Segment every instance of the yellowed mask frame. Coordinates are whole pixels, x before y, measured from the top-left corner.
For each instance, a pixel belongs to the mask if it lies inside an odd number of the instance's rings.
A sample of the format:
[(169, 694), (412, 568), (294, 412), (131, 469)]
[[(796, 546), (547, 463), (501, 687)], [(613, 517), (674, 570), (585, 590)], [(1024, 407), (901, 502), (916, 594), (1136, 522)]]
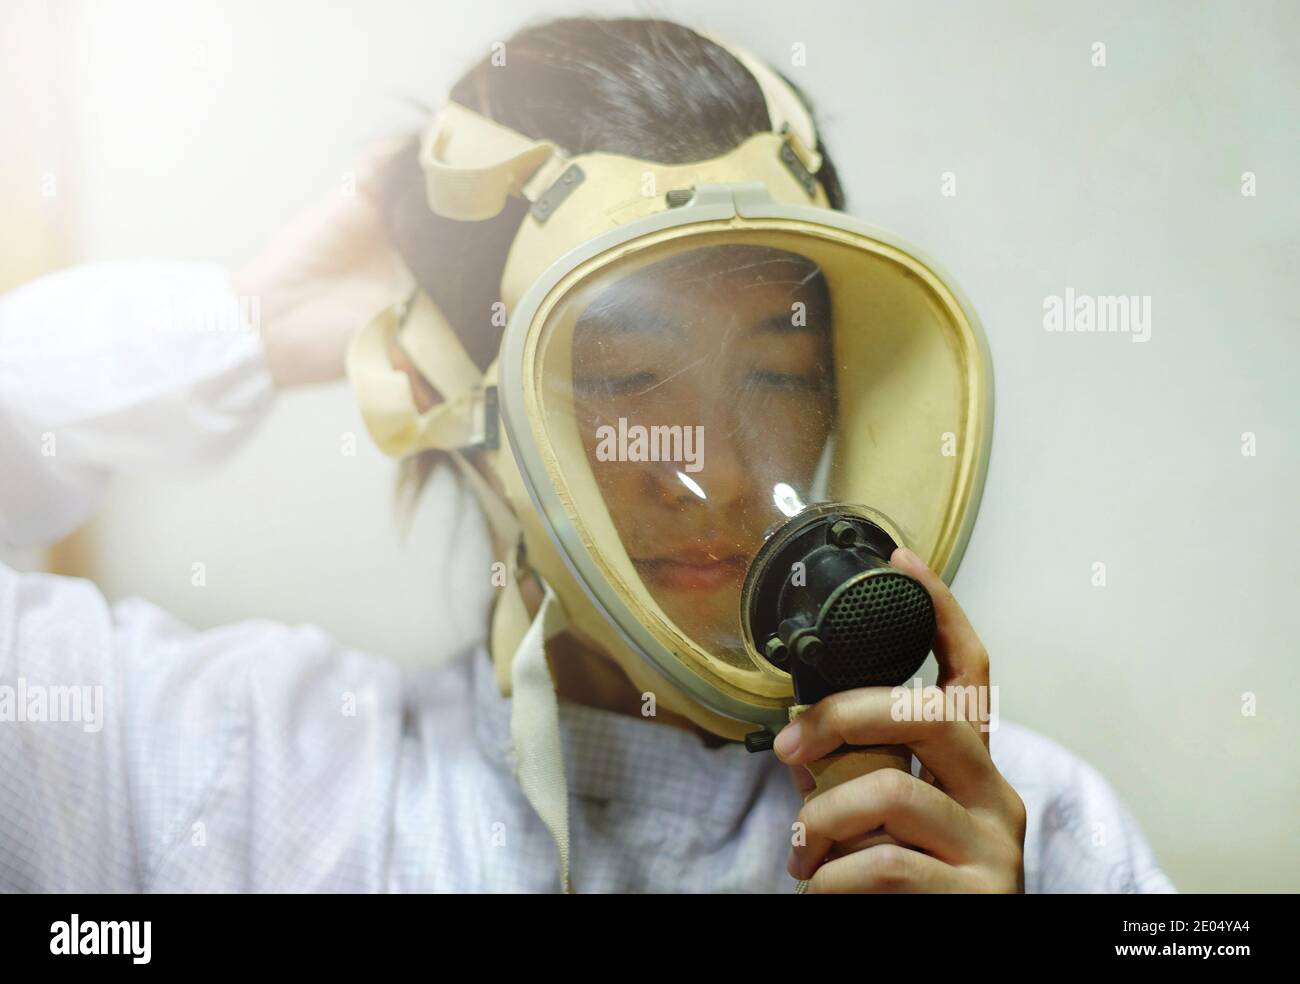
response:
[(926, 560), (949, 581), (955, 573), (975, 520), (988, 462), (992, 427), (992, 373), (987, 344), (973, 309), (931, 262), (891, 235), (838, 212), (773, 202), (762, 184), (748, 183), (698, 186), (689, 205), (648, 216), (591, 239), (551, 266), (522, 297), (509, 322), (498, 367), (504, 428), (523, 483), (551, 539), (596, 610), (615, 627), (630, 649), (711, 712), (742, 723), (778, 728), (785, 722), (791, 694), (742, 693), (708, 670), (707, 654), (692, 651), (691, 641), (666, 629), (661, 618), (633, 606), (614, 586), (619, 575), (573, 524), (573, 502), (565, 500), (564, 483), (555, 464), (562, 449), (550, 447), (541, 421), (535, 355), (538, 331), (554, 306), (576, 282), (627, 253), (673, 237), (726, 228), (814, 229), (819, 237), (840, 237), (847, 243), (881, 253), (922, 281), (946, 309), (965, 370), (965, 400), (961, 442), (957, 452), (960, 480), (945, 512), (942, 537)]

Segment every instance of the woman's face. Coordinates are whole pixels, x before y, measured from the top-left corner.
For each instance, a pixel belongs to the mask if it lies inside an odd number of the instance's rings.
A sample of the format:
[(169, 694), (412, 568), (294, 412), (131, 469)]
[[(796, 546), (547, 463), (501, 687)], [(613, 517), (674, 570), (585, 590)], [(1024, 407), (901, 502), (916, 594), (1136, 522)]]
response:
[(814, 473), (834, 420), (829, 303), (824, 281), (811, 261), (767, 247), (732, 246), (701, 249), (627, 278), (603, 292), (581, 317), (573, 338), (573, 385), (577, 419), (591, 468), (624, 545), (652, 597), (688, 635), (717, 654), (743, 652), (739, 626), (739, 599), (745, 569), (793, 489), (806, 502)]

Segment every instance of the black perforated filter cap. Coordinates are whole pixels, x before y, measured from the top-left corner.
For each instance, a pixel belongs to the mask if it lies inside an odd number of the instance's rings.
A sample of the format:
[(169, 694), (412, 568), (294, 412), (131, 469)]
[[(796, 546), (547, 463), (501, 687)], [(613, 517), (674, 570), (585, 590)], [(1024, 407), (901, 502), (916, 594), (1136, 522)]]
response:
[(914, 676), (928, 656), (936, 625), (933, 603), (922, 583), (888, 563), (899, 542), (886, 529), (848, 504), (825, 503), (810, 507), (770, 532), (747, 572), (741, 599), (742, 624), (758, 655), (791, 675), (796, 703), (811, 704), (836, 691), (874, 686), (896, 686)]
[(843, 689), (866, 686), (894, 686), (905, 682), (918, 671), (928, 655), (936, 625), (933, 603), (925, 589), (918, 581), (897, 570), (874, 571), (844, 586), (828, 602), (822, 623), (822, 636), (827, 650), (817, 668), (832, 686)]

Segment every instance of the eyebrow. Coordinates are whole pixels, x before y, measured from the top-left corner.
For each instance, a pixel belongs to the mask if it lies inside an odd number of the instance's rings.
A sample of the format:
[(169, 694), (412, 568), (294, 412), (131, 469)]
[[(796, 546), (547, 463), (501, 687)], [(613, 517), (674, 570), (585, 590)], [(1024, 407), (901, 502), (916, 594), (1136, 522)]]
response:
[(638, 313), (635, 317), (618, 318), (614, 312), (607, 309), (597, 314), (580, 316), (575, 326), (575, 336), (579, 334), (593, 338), (598, 338), (618, 333), (625, 334), (660, 334), (670, 332), (682, 334), (685, 326), (681, 322), (655, 314)]
[[(664, 318), (637, 318), (629, 322), (601, 317), (580, 320), (575, 330), (590, 339), (604, 338), (617, 334), (647, 335), (671, 333), (682, 335), (687, 327), (682, 321)], [(750, 331), (757, 333), (787, 334), (797, 332), (817, 332), (825, 330), (825, 324), (817, 321), (807, 321), (803, 324), (795, 324), (791, 314), (782, 313), (772, 315), (752, 324)]]
[[(580, 317), (575, 327), (575, 334), (580, 332), (590, 338), (597, 338), (619, 333), (632, 334), (660, 334), (670, 332), (683, 335), (686, 326), (681, 321), (655, 314), (642, 313), (633, 318), (621, 319), (610, 316), (608, 310), (600, 314)], [(794, 324), (792, 312), (782, 312), (768, 316), (752, 324), (751, 331), (765, 333), (783, 333), (825, 331), (825, 322), (807, 321), (803, 324)]]

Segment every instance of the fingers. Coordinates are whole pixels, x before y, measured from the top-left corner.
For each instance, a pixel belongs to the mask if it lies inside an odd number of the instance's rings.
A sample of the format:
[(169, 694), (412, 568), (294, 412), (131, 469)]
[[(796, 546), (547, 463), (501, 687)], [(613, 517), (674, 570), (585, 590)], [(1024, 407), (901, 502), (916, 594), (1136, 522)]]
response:
[(343, 173), (342, 180), (304, 211), (298, 214), (284, 230), (275, 246), (279, 254), (286, 254), (295, 260), (298, 273), (357, 273), (364, 270), (381, 281), (392, 279), (392, 249), (387, 240), (382, 215), (383, 182), (388, 163), (406, 140), (390, 139), (374, 144)]
[(808, 882), (806, 891), (810, 894), (879, 893), (930, 893), (971, 891), (960, 870), (932, 857), (904, 847), (888, 844), (880, 844), (832, 860), (822, 865)]
[(946, 584), (911, 551), (901, 547), (892, 554), (891, 563), (923, 584), (932, 598), (936, 613), (936, 634), (934, 649), (939, 668), (937, 683), (941, 687), (951, 685), (966, 685), (987, 686), (989, 682), (989, 663), (988, 654), (970, 622)]
[(400, 135), (379, 140), (369, 146), (355, 163), (352, 169), (357, 193), (369, 201), (378, 203), (381, 197), (382, 177), (388, 164), (398, 152), (402, 151), (412, 139), (409, 135)]
[(413, 399), (418, 412), (423, 413), (441, 401), (440, 395), (419, 371), (394, 337), (389, 346), (389, 354), (390, 364), (396, 369), (406, 374), (410, 383)]
[(975, 854), (978, 831), (970, 814), (943, 791), (897, 769), (885, 768), (834, 787), (806, 801), (797, 820), (803, 824), (804, 843), (791, 849), (790, 874), (804, 880), (817, 870), (837, 845), (843, 848), (855, 840), (882, 827), (885, 833), (901, 844), (920, 849), (948, 863), (962, 864)]
[[(892, 690), (881, 687), (851, 690), (829, 695), (798, 716), (778, 734), (773, 751), (788, 765), (802, 765), (824, 757), (845, 744), (855, 745), (906, 744), (949, 794), (966, 807), (987, 805), (998, 774), (980, 732), (964, 720), (895, 720), (896, 699)], [(927, 698), (934, 689), (928, 687)]]
[(799, 765), (791, 765), (789, 769), (791, 780), (800, 794), (806, 796), (816, 788), (816, 780), (806, 767)]

